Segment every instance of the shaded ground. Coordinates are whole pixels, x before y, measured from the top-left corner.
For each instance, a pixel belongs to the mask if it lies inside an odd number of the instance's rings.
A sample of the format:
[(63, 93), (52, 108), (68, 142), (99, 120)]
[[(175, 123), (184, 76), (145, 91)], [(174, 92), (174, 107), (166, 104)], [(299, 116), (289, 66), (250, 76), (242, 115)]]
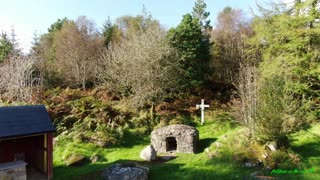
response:
[(38, 171), (33, 168), (27, 168), (27, 179), (30, 180), (46, 180), (47, 178), (44, 174)]

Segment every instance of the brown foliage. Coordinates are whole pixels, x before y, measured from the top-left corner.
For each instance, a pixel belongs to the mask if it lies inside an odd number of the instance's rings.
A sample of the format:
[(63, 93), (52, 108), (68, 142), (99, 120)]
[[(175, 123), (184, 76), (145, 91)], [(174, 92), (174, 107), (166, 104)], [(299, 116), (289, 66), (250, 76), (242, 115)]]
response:
[(55, 33), (54, 40), (54, 45), (56, 48), (56, 59), (55, 66), (59, 71), (67, 84), (71, 86), (76, 86), (82, 83), (82, 88), (86, 90), (86, 83), (93, 80), (97, 63), (99, 52), (103, 46), (103, 39), (99, 36), (97, 31), (93, 22), (89, 20), (85, 17), (80, 17), (75, 21), (67, 21), (63, 26), (61, 31)]
[(213, 52), (212, 50), (213, 58), (213, 67), (215, 70), (214, 79), (219, 80), (230, 83), (234, 83), (236, 80), (239, 71), (240, 63), (243, 63), (245, 58), (245, 40), (253, 35), (252, 27), (249, 20), (247, 19), (242, 11), (237, 9), (233, 9), (227, 6), (222, 12), (220, 12), (217, 18), (216, 28), (212, 32), (211, 39), (214, 43)]

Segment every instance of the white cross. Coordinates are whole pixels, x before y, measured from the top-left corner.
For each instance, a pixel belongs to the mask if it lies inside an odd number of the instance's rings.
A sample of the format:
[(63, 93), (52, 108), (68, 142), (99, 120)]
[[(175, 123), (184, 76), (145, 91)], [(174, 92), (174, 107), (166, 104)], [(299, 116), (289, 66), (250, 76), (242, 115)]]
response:
[(196, 107), (198, 110), (200, 107), (201, 111), (201, 123), (203, 126), (204, 120), (204, 109), (207, 107), (211, 107), (209, 105), (205, 104), (204, 103), (204, 99), (201, 99), (201, 104), (197, 104)]

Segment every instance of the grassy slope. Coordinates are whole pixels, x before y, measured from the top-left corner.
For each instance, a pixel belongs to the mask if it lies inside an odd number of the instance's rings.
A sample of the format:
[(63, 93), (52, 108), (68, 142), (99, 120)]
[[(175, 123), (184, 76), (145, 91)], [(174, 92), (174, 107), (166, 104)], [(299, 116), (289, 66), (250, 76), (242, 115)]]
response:
[[(127, 139), (127, 147), (123, 147), (107, 149), (97, 148), (87, 144), (77, 144), (64, 142), (54, 149), (54, 179), (99, 179), (100, 174), (102, 169), (113, 163), (118, 162), (135, 161), (150, 168), (150, 179), (242, 179), (250, 175), (250, 173), (259, 169), (247, 169), (234, 164), (228, 160), (224, 160), (218, 159), (208, 160), (206, 153), (203, 152), (205, 148), (218, 139), (223, 134), (229, 134), (235, 131), (228, 124), (220, 125), (212, 123), (197, 127), (200, 133), (200, 138), (199, 153), (195, 154), (179, 154), (177, 158), (165, 163), (155, 162), (157, 163), (148, 163), (140, 161), (139, 156), (140, 151), (150, 142), (149, 137), (143, 137), (137, 138), (136, 136), (128, 134)], [(317, 171), (314, 173), (294, 175), (278, 175), (277, 177), (281, 179), (320, 179), (320, 124), (317, 124), (307, 132), (301, 132), (292, 136), (293, 141), (293, 150), (301, 155), (303, 168), (313, 168)], [(74, 151), (90, 157), (93, 152), (103, 156), (103, 160), (93, 164), (88, 163), (79, 167), (66, 167), (61, 160), (65, 151)]]

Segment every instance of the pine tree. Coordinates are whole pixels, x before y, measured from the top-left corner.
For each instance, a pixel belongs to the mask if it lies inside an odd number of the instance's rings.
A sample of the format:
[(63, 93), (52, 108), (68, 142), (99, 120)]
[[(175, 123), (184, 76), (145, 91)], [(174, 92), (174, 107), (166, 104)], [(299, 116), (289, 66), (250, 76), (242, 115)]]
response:
[(206, 11), (206, 6), (207, 8), (206, 2), (205, 4), (204, 0), (197, 0), (193, 8), (192, 14), (193, 18), (197, 18), (202, 28), (202, 31), (207, 32), (209, 30), (211, 30), (212, 26), (210, 24), (210, 20), (207, 20), (210, 14), (210, 12)]
[(19, 48), (19, 44), (17, 38), (16, 39), (17, 35), (18, 34), (16, 34), (14, 26), (11, 27), (10, 37), (10, 41), (13, 47), (13, 49), (12, 53), (16, 55), (22, 54), (21, 53), (21, 49)]
[(7, 58), (8, 58), (9, 54), (11, 54), (13, 51), (13, 46), (8, 36), (5, 32), (1, 32), (3, 33), (0, 36), (0, 63)]
[(193, 87), (202, 86), (207, 78), (207, 77), (211, 75), (211, 72), (209, 64), (210, 56), (209, 47), (209, 41), (206, 39), (201, 30), (201, 26), (198, 22), (198, 18), (193, 18), (191, 14), (185, 14), (180, 24), (175, 28), (171, 29), (168, 33), (168, 37), (172, 46), (178, 50), (179, 56), (178, 62), (183, 70), (183, 77), (181, 77), (180, 82), (181, 86), (188, 89)]

